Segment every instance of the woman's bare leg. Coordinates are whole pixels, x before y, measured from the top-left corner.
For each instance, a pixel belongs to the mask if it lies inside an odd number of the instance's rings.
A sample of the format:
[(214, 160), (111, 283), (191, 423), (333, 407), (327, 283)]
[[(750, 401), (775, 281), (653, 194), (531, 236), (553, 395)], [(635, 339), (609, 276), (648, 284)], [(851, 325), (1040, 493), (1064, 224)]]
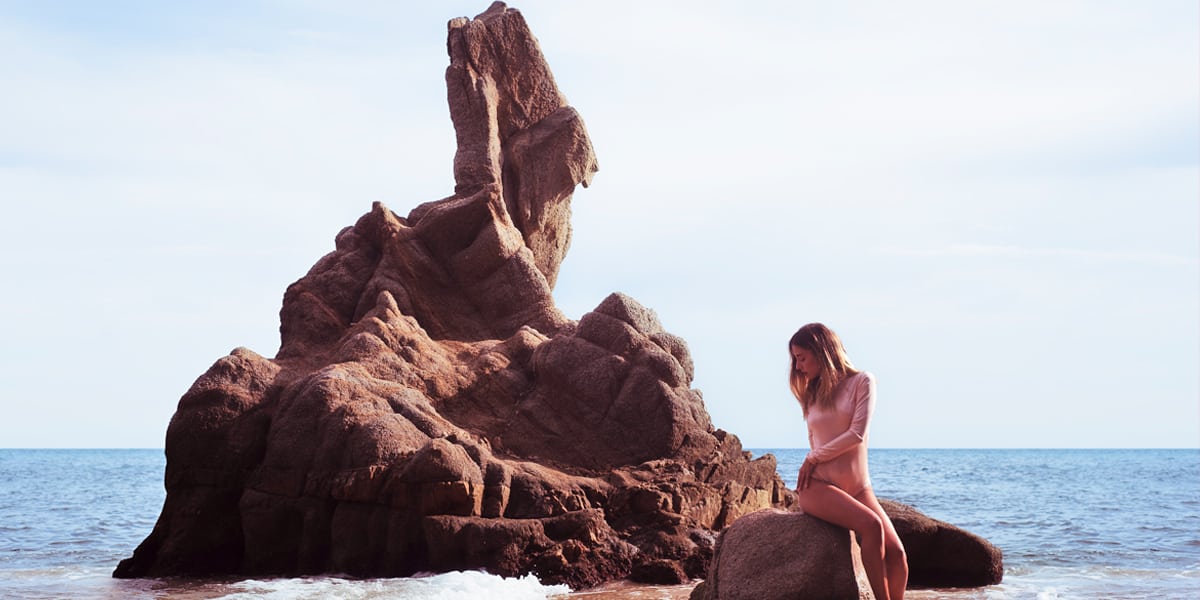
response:
[(903, 545), (898, 536), (892, 523), (875, 496), (872, 490), (869, 486), (855, 498), (876, 513), (881, 519), (884, 529), (884, 558), (890, 595), (890, 600), (902, 600), (907, 585), (908, 573), (907, 557)]
[(839, 488), (820, 481), (813, 482), (799, 494), (800, 504), (804, 512), (833, 524), (852, 530), (858, 534), (861, 540), (860, 548), (864, 567), (876, 600), (891, 600), (884, 562), (884, 525), (877, 513)]

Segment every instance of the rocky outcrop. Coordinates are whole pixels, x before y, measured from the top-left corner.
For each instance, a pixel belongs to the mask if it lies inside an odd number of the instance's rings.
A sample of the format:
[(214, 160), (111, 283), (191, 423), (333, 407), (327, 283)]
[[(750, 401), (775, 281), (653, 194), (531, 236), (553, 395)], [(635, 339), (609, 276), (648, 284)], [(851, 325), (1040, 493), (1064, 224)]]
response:
[[(743, 517), (719, 535), (708, 579), (693, 590), (691, 600), (785, 600), (795, 598), (850, 600), (872, 597), (855, 540), (849, 531), (799, 512), (765, 510)], [(881, 499), (880, 503), (892, 521), (905, 547), (910, 571), (908, 588), (950, 588), (979, 587), (1000, 583), (1003, 573), (1001, 552), (982, 538), (949, 524), (933, 519), (906, 505)]]
[(544, 581), (584, 586), (622, 577), (669, 583), (704, 576), (718, 530), (746, 513), (793, 503), (769, 455), (752, 461), (735, 436), (713, 428), (699, 392), (690, 388), (694, 368), (685, 342), (665, 330), (652, 311), (618, 293), (575, 322), (555, 308), (551, 291), (570, 240), (570, 199), (577, 184), (587, 185), (598, 167), (585, 127), (557, 87), (521, 14), (497, 3), (475, 18), (449, 22), (447, 91), (458, 142), (453, 196), (417, 206), (403, 218), (380, 204), (336, 236), (335, 248), (286, 291), (280, 313), (281, 346), (274, 359), (240, 348), (215, 363), (183, 396), (167, 431), (166, 501), (152, 533), (113, 573), (119, 577), (184, 575), (345, 573), (362, 576), (402, 576), (424, 571), (483, 568), (505, 576), (532, 572)]

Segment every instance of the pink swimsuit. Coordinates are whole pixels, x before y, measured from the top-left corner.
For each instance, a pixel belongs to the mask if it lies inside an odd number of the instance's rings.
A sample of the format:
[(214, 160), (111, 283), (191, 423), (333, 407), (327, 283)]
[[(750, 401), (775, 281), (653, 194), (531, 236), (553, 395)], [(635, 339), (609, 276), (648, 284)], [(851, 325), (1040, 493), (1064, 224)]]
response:
[(808, 456), (818, 463), (813, 473), (813, 478), (833, 485), (855, 497), (870, 486), (867, 458), (867, 443), (869, 419), (875, 403), (875, 379), (870, 373), (860, 372), (845, 378), (834, 392), (835, 406), (827, 411), (815, 406), (810, 407), (806, 420), (811, 451)]

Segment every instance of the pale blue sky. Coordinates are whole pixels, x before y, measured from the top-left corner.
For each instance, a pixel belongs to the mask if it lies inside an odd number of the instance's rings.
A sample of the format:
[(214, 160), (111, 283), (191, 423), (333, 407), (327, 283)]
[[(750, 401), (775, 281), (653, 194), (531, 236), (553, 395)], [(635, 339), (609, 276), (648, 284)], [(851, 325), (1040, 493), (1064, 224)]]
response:
[[(601, 167), (592, 187), (575, 193), (575, 238), (554, 295), (574, 319), (619, 289), (657, 311), (666, 328), (688, 340), (712, 420), (753, 447), (800, 447), (806, 443), (799, 409), (788, 393), (786, 340), (800, 324), (818, 319), (840, 331), (856, 364), (877, 374), (880, 395), (871, 438), (878, 447), (1197, 447), (1200, 439), (1200, 15), (1196, 2), (760, 2), (538, 2), (517, 2), (542, 44), (560, 86), (588, 124)], [(178, 398), (209, 365), (238, 345), (272, 356), (278, 347), (278, 310), (284, 289), (332, 247), (334, 235), (380, 200), (399, 213), (452, 193), (453, 132), (445, 100), (445, 21), (483, 11), (488, 2), (53, 2), (0, 0), (0, 203), (0, 262), (6, 279), (0, 299), (0, 447), (158, 447)]]

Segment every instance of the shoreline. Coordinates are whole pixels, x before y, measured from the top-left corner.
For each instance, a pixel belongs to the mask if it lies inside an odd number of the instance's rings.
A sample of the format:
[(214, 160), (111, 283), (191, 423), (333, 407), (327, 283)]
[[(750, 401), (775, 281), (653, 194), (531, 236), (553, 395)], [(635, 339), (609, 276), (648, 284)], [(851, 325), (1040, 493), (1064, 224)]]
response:
[(648, 584), (637, 583), (626, 579), (607, 583), (596, 587), (578, 591), (574, 591), (564, 596), (557, 596), (553, 598), (575, 598), (591, 600), (626, 600), (632, 598), (651, 598), (655, 600), (686, 600), (690, 597), (692, 590), (703, 580), (697, 580), (684, 584), (670, 585)]
[[(872, 476), (880, 491), (940, 519), (963, 525), (1006, 551), (1003, 583), (986, 588), (909, 590), (911, 600), (1015, 600), (1038, 597), (1055, 598), (1119, 597), (1134, 600), (1181, 600), (1195, 598), (1200, 586), (1200, 554), (1193, 525), (1200, 516), (1200, 460), (1194, 449), (1108, 451), (1098, 456), (1092, 451), (881, 451), (872, 455)], [(203, 600), (258, 593), (313, 600), (340, 593), (364, 600), (413, 600), (469, 584), (498, 598), (555, 598), (559, 600), (680, 600), (688, 597), (697, 582), (678, 585), (639, 584), (624, 580), (578, 590), (502, 580), (498, 577), (464, 576), (360, 580), (335, 577), (198, 580), (113, 580), (111, 570), (154, 525), (154, 514), (163, 501), (163, 456), (158, 449), (110, 450), (22, 449), (0, 451), (10, 501), (3, 509), (9, 535), (0, 546), (0, 598), (125, 598), (150, 600), (167, 596)], [(762, 448), (750, 451), (776, 453), (781, 471), (792, 473), (804, 452)], [(1116, 492), (1131, 494), (1137, 513), (1110, 510)], [(1084, 492), (1068, 496), (1061, 493), (1064, 485)], [(1154, 532), (1141, 528), (1149, 520), (1158, 524)], [(1036, 514), (1028, 510), (1031, 499), (1038, 503)]]

